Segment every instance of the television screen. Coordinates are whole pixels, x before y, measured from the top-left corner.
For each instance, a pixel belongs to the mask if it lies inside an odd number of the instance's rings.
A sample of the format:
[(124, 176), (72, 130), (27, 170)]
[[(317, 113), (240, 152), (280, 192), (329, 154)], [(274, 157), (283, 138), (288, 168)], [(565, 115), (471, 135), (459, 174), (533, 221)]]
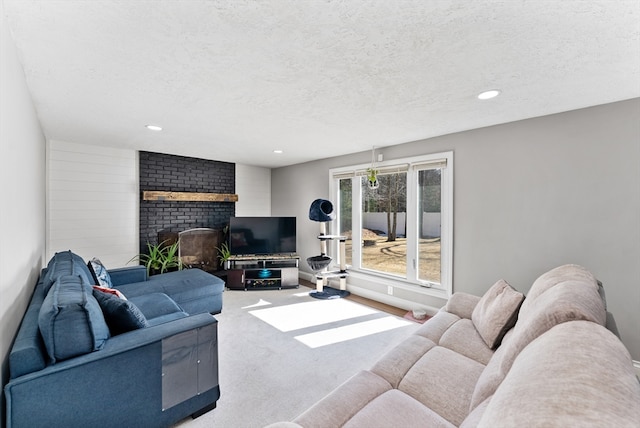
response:
[(232, 255), (258, 255), (296, 253), (296, 217), (231, 217), (229, 227), (229, 248)]

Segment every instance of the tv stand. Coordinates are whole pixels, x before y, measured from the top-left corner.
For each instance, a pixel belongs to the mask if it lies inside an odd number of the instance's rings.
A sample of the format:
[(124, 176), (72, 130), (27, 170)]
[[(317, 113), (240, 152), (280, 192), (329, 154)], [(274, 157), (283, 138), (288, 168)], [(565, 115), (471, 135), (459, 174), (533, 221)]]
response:
[(228, 271), (227, 276), (227, 288), (237, 290), (258, 290), (299, 288), (299, 283), (298, 272), (299, 256), (296, 254), (271, 254), (267, 255), (237, 255), (229, 258), (226, 265)]

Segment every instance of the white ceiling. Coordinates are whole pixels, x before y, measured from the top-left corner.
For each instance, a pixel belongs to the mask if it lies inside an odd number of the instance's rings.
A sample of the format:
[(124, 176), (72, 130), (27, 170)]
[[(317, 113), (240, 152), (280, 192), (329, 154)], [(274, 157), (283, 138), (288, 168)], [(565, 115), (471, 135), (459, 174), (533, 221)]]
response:
[[(268, 167), (275, 167), (413, 141), (430, 137), (631, 98), (640, 96), (640, 0), (341, 0), (203, 0), (3, 0), (5, 13), (45, 135), (50, 139), (177, 154)], [(475, 99), (479, 91), (501, 88), (502, 96), (486, 102)], [(161, 124), (163, 132), (147, 131), (145, 124)], [(273, 149), (285, 150), (276, 156)]]

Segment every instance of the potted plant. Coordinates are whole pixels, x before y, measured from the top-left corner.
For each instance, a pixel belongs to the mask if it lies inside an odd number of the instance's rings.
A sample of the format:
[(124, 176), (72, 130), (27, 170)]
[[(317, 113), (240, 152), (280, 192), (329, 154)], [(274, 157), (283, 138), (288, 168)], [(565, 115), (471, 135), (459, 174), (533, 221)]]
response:
[(147, 247), (148, 253), (143, 253), (133, 257), (129, 262), (137, 259), (141, 263), (147, 268), (147, 275), (151, 276), (151, 275), (164, 273), (171, 269), (178, 268), (178, 270), (182, 270), (182, 263), (178, 254), (178, 242), (168, 246), (166, 245), (166, 241), (156, 244), (147, 243)]
[(366, 171), (367, 178), (367, 182), (369, 189), (375, 190), (379, 187), (379, 183), (377, 179), (377, 176), (379, 172), (375, 167), (375, 145), (372, 149), (372, 153), (371, 166)]
[(229, 259), (231, 255), (231, 253), (227, 243), (223, 243), (220, 247), (216, 247), (219, 253), (218, 256), (219, 259), (223, 270), (227, 268), (226, 263)]
[(176, 268), (181, 271), (183, 267), (182, 261), (179, 255), (179, 243), (177, 242), (172, 245), (163, 247), (163, 260), (160, 274), (172, 269)]
[(372, 167), (367, 169), (367, 173), (368, 187), (371, 189), (376, 189), (379, 187), (379, 183), (377, 179), (377, 177), (378, 171)]

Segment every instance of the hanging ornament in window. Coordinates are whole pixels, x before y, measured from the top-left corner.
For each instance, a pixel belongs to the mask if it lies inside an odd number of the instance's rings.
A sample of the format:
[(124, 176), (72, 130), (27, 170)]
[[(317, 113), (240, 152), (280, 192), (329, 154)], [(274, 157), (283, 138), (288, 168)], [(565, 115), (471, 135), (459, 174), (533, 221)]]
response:
[(367, 177), (368, 187), (373, 190), (377, 189), (379, 187), (379, 183), (377, 179), (377, 176), (378, 172), (375, 168), (375, 145), (372, 149), (372, 160), (371, 167), (367, 169)]

